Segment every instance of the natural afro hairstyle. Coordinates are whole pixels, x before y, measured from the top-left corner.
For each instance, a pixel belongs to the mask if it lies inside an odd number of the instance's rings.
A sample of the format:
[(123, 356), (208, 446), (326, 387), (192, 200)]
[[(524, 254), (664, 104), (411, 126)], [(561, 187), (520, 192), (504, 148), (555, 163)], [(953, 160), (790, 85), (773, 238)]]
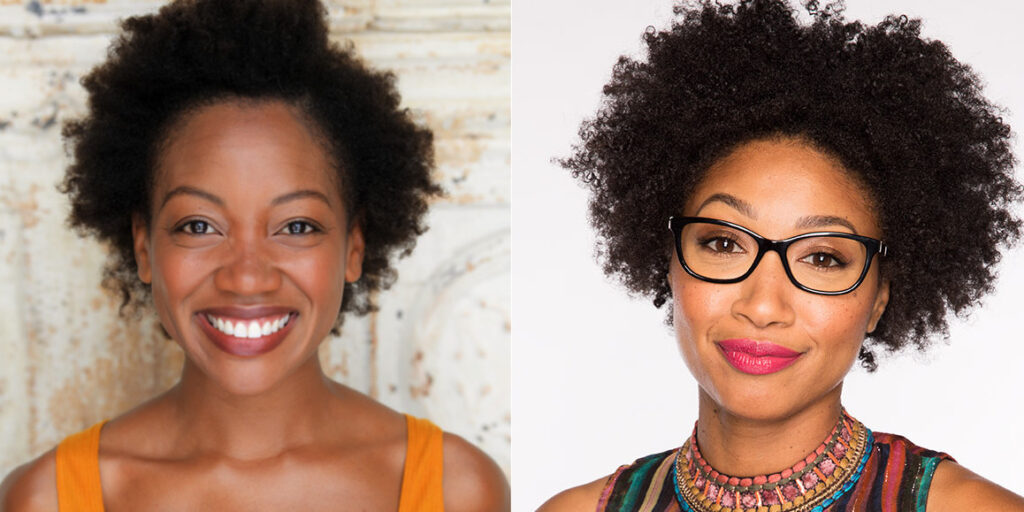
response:
[(872, 345), (891, 351), (909, 346), (925, 349), (935, 334), (948, 335), (947, 313), (965, 314), (992, 288), (1000, 249), (1019, 239), (1021, 223), (1011, 211), (1022, 192), (1014, 178), (1010, 128), (1001, 119), (1000, 110), (981, 95), (981, 82), (968, 66), (955, 60), (943, 43), (920, 37), (920, 21), (892, 15), (874, 27), (842, 19), (840, 3), (821, 9), (816, 1), (805, 4), (812, 21), (803, 24), (792, 7), (782, 0), (746, 0), (726, 5), (712, 1), (676, 5), (673, 25), (665, 31), (646, 30), (646, 59), (619, 58), (597, 115), (583, 123), (573, 154), (560, 162), (591, 190), (590, 217), (598, 236), (597, 252), (606, 273), (620, 280), (632, 293), (650, 298), (658, 308), (672, 297), (665, 277), (672, 257), (672, 234), (665, 228), (668, 217), (680, 214), (682, 206), (709, 167), (741, 144), (757, 139), (790, 138), (804, 141), (834, 157), (864, 186), (873, 200), (890, 254), (881, 269), (890, 282), (890, 302), (875, 331), (869, 335), (859, 357), (869, 370), (876, 367)]
[(149, 287), (138, 280), (133, 251), (131, 218), (134, 213), (149, 221), (154, 170), (173, 127), (197, 109), (222, 101), (283, 101), (302, 113), (312, 132), (317, 134), (336, 168), (348, 218), (360, 223), (366, 241), (361, 279), (346, 284), (337, 326), (346, 310), (364, 314), (374, 309), (370, 294), (393, 283), (392, 257), (408, 255), (425, 227), (422, 220), (430, 199), (442, 191), (431, 179), (433, 156), (431, 131), (416, 125), (407, 110), (401, 108), (393, 74), (371, 70), (349, 49), (329, 43), (325, 9), (317, 0), (179, 0), (163, 7), (157, 14), (125, 19), (120, 37), (113, 43), (106, 61), (81, 80), (90, 97), (86, 117), (67, 123), (63, 131), (74, 156), (61, 188), (71, 199), (70, 225), (109, 244), (113, 250), (105, 272), (105, 285), (123, 295), (122, 313), (129, 304), (132, 310), (150, 299)]

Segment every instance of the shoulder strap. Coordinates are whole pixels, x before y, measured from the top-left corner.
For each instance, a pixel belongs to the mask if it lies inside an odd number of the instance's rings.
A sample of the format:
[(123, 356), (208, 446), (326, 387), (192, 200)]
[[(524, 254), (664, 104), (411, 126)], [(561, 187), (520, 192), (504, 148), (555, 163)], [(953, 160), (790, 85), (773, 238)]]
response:
[(597, 512), (614, 511), (652, 512), (675, 511), (679, 510), (675, 494), (675, 486), (672, 469), (677, 448), (638, 459), (633, 463), (619, 468), (608, 480), (599, 500), (597, 508)]
[(58, 507), (61, 512), (103, 512), (103, 506), (98, 457), (100, 433), (106, 419), (87, 429), (67, 437), (58, 446), (56, 452), (56, 479), (58, 495)]
[(924, 512), (926, 505), (931, 482), (935, 469), (941, 461), (954, 459), (945, 453), (931, 450), (915, 445), (903, 436), (885, 433), (874, 432), (872, 451), (856, 484), (851, 491), (832, 504), (836, 510), (895, 510), (911, 512)]
[(443, 475), (443, 431), (427, 420), (406, 415), (407, 425), (407, 446), (399, 505), (399, 512), (444, 512), (442, 491)]

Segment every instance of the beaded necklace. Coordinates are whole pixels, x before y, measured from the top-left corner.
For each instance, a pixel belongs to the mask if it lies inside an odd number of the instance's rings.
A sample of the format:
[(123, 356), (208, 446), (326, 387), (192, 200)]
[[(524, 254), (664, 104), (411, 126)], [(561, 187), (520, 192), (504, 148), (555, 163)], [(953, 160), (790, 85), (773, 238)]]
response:
[(692, 435), (677, 453), (672, 470), (677, 499), (685, 512), (821, 512), (852, 488), (858, 479), (870, 454), (873, 438), (871, 431), (844, 411), (842, 416), (825, 441), (805, 458), (790, 468), (774, 474), (745, 478), (730, 477), (715, 470), (704, 460), (697, 445), (696, 426)]

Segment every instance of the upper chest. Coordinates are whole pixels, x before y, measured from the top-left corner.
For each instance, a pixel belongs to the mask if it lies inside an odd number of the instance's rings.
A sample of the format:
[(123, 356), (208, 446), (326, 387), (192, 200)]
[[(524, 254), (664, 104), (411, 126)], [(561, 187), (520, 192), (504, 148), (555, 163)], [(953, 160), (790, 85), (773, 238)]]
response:
[(363, 450), (308, 450), (259, 461), (233, 461), (211, 456), (177, 460), (155, 460), (124, 456), (100, 456), (100, 468), (105, 512), (127, 510), (215, 510), (227, 512), (236, 511), (296, 509), (307, 510), (397, 510), (402, 481), (403, 453), (385, 449)]

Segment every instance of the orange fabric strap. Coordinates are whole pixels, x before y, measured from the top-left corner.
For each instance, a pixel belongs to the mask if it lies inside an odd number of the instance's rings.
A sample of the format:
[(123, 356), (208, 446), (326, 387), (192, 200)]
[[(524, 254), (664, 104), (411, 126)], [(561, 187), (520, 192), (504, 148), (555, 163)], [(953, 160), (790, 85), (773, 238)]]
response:
[(61, 512), (103, 512), (103, 504), (98, 459), (100, 432), (106, 420), (104, 420), (87, 429), (67, 437), (56, 448), (56, 480), (58, 495), (58, 507)]
[(443, 475), (443, 432), (430, 421), (407, 415), (407, 447), (399, 505), (399, 512), (443, 512), (444, 506), (442, 489)]
[[(443, 432), (429, 421), (407, 415), (407, 447), (400, 498), (399, 512), (443, 512)], [(87, 429), (67, 437), (58, 445), (56, 453), (56, 476), (58, 496), (58, 505), (60, 512), (103, 512), (103, 507), (98, 458), (100, 433), (104, 420)]]

